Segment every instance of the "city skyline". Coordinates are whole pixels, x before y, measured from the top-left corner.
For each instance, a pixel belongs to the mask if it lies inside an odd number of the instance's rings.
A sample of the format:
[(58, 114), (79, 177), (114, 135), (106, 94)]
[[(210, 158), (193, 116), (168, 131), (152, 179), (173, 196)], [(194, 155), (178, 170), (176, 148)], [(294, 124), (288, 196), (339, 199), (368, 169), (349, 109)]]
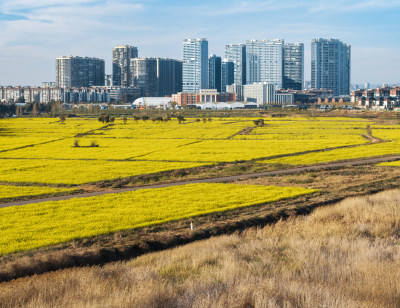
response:
[(39, 85), (44, 81), (55, 81), (54, 58), (70, 55), (104, 59), (106, 63), (106, 74), (112, 74), (112, 49), (118, 45), (130, 45), (138, 47), (141, 57), (156, 57), (182, 59), (182, 39), (190, 37), (206, 37), (209, 42), (209, 53), (224, 57), (225, 45), (232, 44), (242, 44), (251, 39), (262, 40), (283, 39), (287, 42), (303, 43), (305, 59), (305, 80), (311, 80), (311, 40), (319, 38), (334, 38), (342, 40), (352, 46), (352, 83), (400, 83), (397, 73), (400, 69), (399, 41), (393, 38), (399, 37), (400, 23), (396, 18), (400, 10), (400, 1), (379, 0), (363, 1), (337, 1), (333, 3), (325, 1), (230, 1), (226, 0), (212, 1), (207, 0), (196, 4), (175, 0), (166, 3), (158, 0), (148, 1), (131, 1), (75, 0), (69, 2), (42, 0), (33, 2), (25, 0), (4, 0), (0, 5), (0, 25), (3, 31), (0, 46), (0, 84), (4, 86), (11, 85)]

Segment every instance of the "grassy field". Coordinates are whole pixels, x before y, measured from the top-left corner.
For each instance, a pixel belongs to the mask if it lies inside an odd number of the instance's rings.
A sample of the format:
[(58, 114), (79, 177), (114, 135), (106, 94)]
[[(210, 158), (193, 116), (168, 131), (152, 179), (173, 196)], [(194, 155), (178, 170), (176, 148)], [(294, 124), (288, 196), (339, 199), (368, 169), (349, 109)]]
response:
[(140, 190), (138, 191), (84, 198), (77, 198), (66, 200), (40, 203), (0, 209), (0, 256), (22, 250), (27, 250), (77, 239), (115, 232), (120, 230), (137, 228), (211, 213), (270, 202), (311, 193), (316, 190), (293, 187), (283, 187), (225, 184), (192, 184), (188, 185), (156, 189)]
[(140, 257), (132, 261), (114, 263), (99, 267), (76, 268), (17, 280), (7, 283), (0, 284), (0, 307), (208, 307), (335, 307), (396, 308), (400, 306), (400, 291), (398, 283), (400, 279), (399, 247), (400, 210), (399, 189), (371, 196), (348, 199), (336, 205), (318, 209), (308, 216), (291, 219), (260, 229), (249, 229), (242, 233), (218, 237), (169, 250)]

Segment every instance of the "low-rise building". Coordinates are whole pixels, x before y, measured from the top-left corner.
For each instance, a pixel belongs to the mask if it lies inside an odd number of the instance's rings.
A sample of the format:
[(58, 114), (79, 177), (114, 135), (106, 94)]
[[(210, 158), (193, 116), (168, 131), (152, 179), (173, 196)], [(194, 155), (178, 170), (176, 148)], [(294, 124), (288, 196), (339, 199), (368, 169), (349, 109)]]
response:
[(357, 104), (359, 108), (365, 109), (382, 110), (390, 110), (395, 109), (400, 106), (400, 87), (392, 87), (394, 88), (386, 87), (371, 89), (362, 89), (356, 90), (352, 92), (351, 101)]

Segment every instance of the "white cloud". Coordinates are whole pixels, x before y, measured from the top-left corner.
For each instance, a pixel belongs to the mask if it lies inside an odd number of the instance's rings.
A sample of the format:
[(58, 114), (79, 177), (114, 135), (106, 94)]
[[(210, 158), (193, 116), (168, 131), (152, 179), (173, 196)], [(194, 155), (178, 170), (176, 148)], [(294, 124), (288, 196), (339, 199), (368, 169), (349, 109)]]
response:
[(376, 0), (360, 1), (352, 2), (343, 0), (329, 1), (325, 0), (323, 1), (318, 1), (312, 6), (310, 6), (309, 11), (314, 13), (323, 12), (333, 13), (348, 12), (357, 11), (374, 10), (395, 8), (400, 7), (400, 0)]
[(306, 6), (306, 2), (302, 1), (281, 1), (271, 0), (267, 1), (245, 0), (236, 0), (234, 1), (225, 2), (225, 5), (218, 10), (210, 11), (209, 10), (205, 11), (206, 14), (217, 15), (224, 15), (237, 14), (250, 13), (263, 12), (285, 10), (290, 9), (301, 8)]
[[(66, 43), (72, 38), (90, 39), (91, 34), (99, 36), (103, 32), (105, 36), (114, 30), (121, 28), (121, 24), (125, 21), (130, 21), (126, 28), (135, 27), (140, 28), (140, 25), (135, 25), (134, 18), (144, 10), (144, 6), (140, 3), (114, 2), (109, 1), (103, 2), (76, 0), (71, 2), (61, 8), (57, 6), (44, 6), (35, 8), (24, 13), (27, 19), (0, 22), (2, 29), (2, 39), (0, 42), (0, 46), (8, 46), (18, 42), (25, 43), (30, 42), (38, 44), (41, 42), (62, 42)], [(90, 3), (94, 5), (89, 8), (81, 5)], [(40, 3), (45, 4), (51, 1), (41, 0)], [(18, 0), (18, 3), (24, 3), (29, 1)]]

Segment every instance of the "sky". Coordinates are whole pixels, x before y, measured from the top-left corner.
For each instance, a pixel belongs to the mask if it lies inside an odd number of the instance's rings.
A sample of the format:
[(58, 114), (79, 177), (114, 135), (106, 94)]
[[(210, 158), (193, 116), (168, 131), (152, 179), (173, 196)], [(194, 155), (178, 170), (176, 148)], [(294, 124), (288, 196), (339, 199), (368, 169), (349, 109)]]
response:
[(243, 43), (251, 39), (283, 39), (288, 43), (302, 42), (305, 47), (305, 79), (310, 81), (311, 40), (315, 38), (335, 38), (351, 45), (352, 50), (351, 83), (362, 84), (368, 82), (376, 84), (389, 83), (400, 83), (400, 0), (371, 0), (367, 1), (321, 0), (205, 0), (199, 1), (185, 0), (0, 0), (0, 85), (4, 86), (13, 85), (31, 86), (40, 85), (44, 81), (55, 81), (55, 58), (68, 55), (96, 57), (106, 60), (106, 73), (112, 74), (112, 48), (118, 45), (130, 45), (138, 47), (140, 57), (157, 57), (182, 58), (182, 43), (185, 38), (207, 38), (209, 42), (209, 54), (216, 54), (223, 57), (226, 44)]

